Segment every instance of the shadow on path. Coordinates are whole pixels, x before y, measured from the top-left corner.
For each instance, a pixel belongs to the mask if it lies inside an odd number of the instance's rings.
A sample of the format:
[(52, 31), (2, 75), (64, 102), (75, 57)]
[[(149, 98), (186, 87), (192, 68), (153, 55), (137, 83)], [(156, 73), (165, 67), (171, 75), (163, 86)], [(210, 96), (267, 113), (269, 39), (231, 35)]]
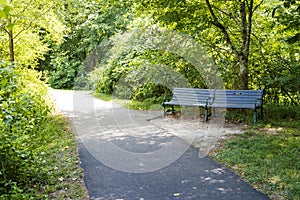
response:
[(192, 135), (202, 131), (200, 127), (196, 128), (188, 125), (182, 130), (177, 127), (170, 132), (169, 126), (147, 120), (159, 116), (161, 112), (152, 112), (132, 111), (94, 98), (86, 92), (53, 91), (52, 95), (61, 111), (67, 115), (77, 136), (79, 145), (79, 152), (84, 172), (84, 180), (90, 195), (90, 199), (105, 200), (159, 200), (180, 199), (207, 200), (211, 199), (226, 200), (239, 199), (243, 200), (252, 199), (261, 200), (268, 199), (265, 195), (255, 190), (236, 175), (190, 145), (193, 138), (184, 141), (176, 136), (177, 132), (186, 131), (183, 133)]

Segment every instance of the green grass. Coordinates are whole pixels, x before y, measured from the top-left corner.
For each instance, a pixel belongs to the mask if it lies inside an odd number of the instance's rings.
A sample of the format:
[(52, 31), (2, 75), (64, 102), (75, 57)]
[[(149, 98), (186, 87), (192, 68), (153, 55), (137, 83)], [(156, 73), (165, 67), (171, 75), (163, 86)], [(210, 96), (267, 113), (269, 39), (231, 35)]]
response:
[(243, 134), (234, 136), (229, 140), (224, 142), (217, 150), (213, 152), (211, 156), (219, 162), (230, 168), (248, 182), (254, 187), (270, 196), (273, 199), (283, 199), (300, 200), (300, 134), (299, 107), (271, 106), (266, 106), (266, 116), (265, 120), (256, 126), (249, 126), (249, 129)]
[(137, 110), (162, 110), (162, 105), (160, 104), (153, 104), (153, 103), (149, 101), (145, 101), (143, 102), (131, 100), (132, 101), (127, 102), (124, 106), (130, 109)]
[[(42, 184), (36, 186), (41, 196), (51, 199), (87, 199), (87, 195), (85, 187), (82, 180), (83, 175), (80, 165), (77, 149), (77, 145), (74, 134), (72, 133), (67, 120), (64, 116), (57, 115), (53, 115), (39, 128), (45, 131), (47, 136), (47, 134), (51, 135), (51, 138), (47, 138), (47, 141), (43, 143), (37, 151), (39, 152), (37, 155), (40, 163)], [(42, 177), (46, 175), (48, 177)]]
[(144, 101), (143, 102), (134, 100), (129, 100), (121, 99), (117, 98), (112, 95), (101, 93), (95, 93), (94, 96), (102, 100), (107, 101), (113, 101), (116, 103), (129, 109), (138, 110), (160, 110), (162, 109), (162, 105), (159, 103), (154, 103), (154, 100), (152, 99), (147, 99)]
[(41, 194), (51, 199), (87, 199), (87, 194), (82, 180), (83, 176), (82, 170), (80, 167), (80, 163), (77, 150), (77, 144), (75, 139), (75, 135), (72, 133), (67, 120), (64, 116), (56, 115), (50, 117), (44, 127), (49, 134), (52, 133), (52, 138), (48, 142), (41, 146), (40, 150), (41, 154), (41, 159), (44, 159), (42, 163), (43, 168), (45, 172), (47, 172), (48, 177), (47, 181), (43, 184), (39, 186), (39, 190)]
[(109, 101), (113, 100), (113, 96), (109, 94), (101, 93), (93, 93), (94, 96), (100, 99), (105, 101)]

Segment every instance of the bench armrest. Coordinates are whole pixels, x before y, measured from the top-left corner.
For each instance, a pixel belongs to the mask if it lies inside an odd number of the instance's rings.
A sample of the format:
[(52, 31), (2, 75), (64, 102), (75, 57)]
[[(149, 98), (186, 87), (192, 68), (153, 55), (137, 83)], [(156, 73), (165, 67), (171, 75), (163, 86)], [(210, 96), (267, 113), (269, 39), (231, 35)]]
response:
[(206, 105), (212, 105), (214, 102), (215, 98), (213, 97), (208, 97), (206, 101)]
[(257, 98), (255, 104), (256, 107), (262, 107), (263, 105), (263, 99), (261, 98)]

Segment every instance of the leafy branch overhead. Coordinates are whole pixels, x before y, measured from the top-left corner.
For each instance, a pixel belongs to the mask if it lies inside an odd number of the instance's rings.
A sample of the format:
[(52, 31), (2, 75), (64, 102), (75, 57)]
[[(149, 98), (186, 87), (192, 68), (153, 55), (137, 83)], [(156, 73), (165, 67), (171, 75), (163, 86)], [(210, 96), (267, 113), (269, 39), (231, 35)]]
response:
[[(15, 0), (11, 1), (0, 0), (0, 38), (1, 57), (6, 60), (15, 60), (27, 66), (34, 67), (48, 75), (48, 80), (52, 87), (59, 88), (73, 88), (76, 79), (78, 87), (106, 88), (106, 92), (112, 91), (114, 84), (122, 74), (140, 67), (140, 62), (151, 63), (158, 66), (167, 65), (183, 73), (191, 83), (193, 87), (206, 87), (205, 78), (201, 73), (195, 73), (195, 67), (180, 55), (164, 53), (151, 49), (135, 48), (135, 52), (129, 50), (126, 55), (122, 55), (113, 62), (109, 62), (110, 58), (114, 53), (112, 46), (117, 45), (114, 38), (119, 37), (126, 40), (126, 33), (138, 30), (144, 30), (148, 27), (156, 27), (170, 30), (190, 36), (195, 42), (206, 49), (206, 55), (211, 57), (216, 65), (225, 87), (235, 89), (265, 89), (267, 99), (272, 102), (299, 103), (299, 82), (296, 78), (299, 74), (299, 23), (299, 0), (274, 0), (270, 1), (256, 0), (212, 1), (211, 0), (187, 1), (172, 0), (168, 1), (152, 0), (131, 1), (69, 0), (63, 2), (54, 0), (46, 1)], [(158, 90), (155, 94), (163, 93), (167, 90)], [(148, 88), (140, 85), (138, 91)], [(138, 37), (130, 39), (138, 41)], [(89, 74), (95, 68), (95, 73)], [(91, 83), (87, 77), (92, 77)]]

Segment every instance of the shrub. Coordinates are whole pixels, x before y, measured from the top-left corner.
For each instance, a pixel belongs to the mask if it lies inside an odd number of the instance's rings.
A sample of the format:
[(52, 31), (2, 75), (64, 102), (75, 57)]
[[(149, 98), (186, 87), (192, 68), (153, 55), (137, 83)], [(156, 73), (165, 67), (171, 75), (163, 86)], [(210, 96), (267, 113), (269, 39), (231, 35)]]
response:
[(53, 71), (50, 72), (49, 77), (49, 82), (52, 87), (58, 89), (72, 89), (74, 86), (74, 82), (76, 78), (76, 76), (81, 64), (81, 62), (77, 61), (72, 61), (66, 56), (61, 55), (54, 59), (51, 64), (53, 65)]
[(0, 158), (1, 162), (0, 169), (0, 195), (5, 194), (11, 197), (14, 196), (21, 198), (17, 194), (22, 191), (20, 188), (28, 183), (34, 175), (35, 169), (33, 155), (34, 154), (33, 150), (39, 146), (43, 137), (43, 132), (39, 132), (35, 131), (39, 125), (47, 116), (51, 109), (51, 107), (47, 99), (47, 85), (40, 81), (40, 74), (32, 70), (27, 69), (23, 69), (14, 64), (5, 63), (1, 62), (0, 65), (0, 121)]
[(291, 120), (291, 121), (300, 119), (300, 111), (299, 106), (291, 106), (281, 105), (275, 104), (277, 105), (272, 104), (269, 104), (265, 105), (265, 113), (267, 117), (267, 118), (275, 120)]

